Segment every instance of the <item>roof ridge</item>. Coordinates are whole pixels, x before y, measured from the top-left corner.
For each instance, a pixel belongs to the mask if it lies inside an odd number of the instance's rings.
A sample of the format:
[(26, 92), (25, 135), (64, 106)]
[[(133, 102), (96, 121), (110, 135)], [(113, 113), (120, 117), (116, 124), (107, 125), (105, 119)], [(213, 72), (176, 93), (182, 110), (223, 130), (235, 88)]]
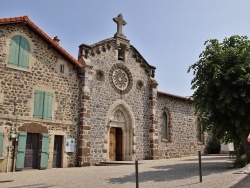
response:
[(193, 101), (193, 99), (182, 96), (177, 95), (164, 92), (160, 91), (158, 91), (156, 92), (163, 95), (167, 95), (168, 96), (177, 98), (186, 100), (191, 101)]

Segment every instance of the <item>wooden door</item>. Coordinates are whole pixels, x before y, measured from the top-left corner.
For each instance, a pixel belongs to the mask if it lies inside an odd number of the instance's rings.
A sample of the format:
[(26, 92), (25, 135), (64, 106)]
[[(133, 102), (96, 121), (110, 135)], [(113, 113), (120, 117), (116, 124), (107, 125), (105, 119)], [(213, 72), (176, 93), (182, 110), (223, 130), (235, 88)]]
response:
[(55, 135), (54, 141), (54, 145), (53, 160), (53, 168), (59, 168), (63, 166), (61, 166), (62, 152), (62, 138), (64, 137), (57, 135)]
[(123, 160), (122, 145), (122, 129), (120, 128), (116, 128), (116, 161), (121, 161)]
[(113, 127), (110, 129), (109, 152), (109, 156), (111, 161), (121, 161), (123, 160), (122, 145), (122, 130), (121, 128), (117, 128)]
[(116, 148), (116, 143), (115, 136), (116, 128), (112, 127), (110, 128), (109, 143), (109, 156), (111, 161), (115, 161), (116, 159), (115, 150), (116, 150), (115, 146)]
[(25, 156), (24, 167), (30, 169), (28, 168), (37, 169), (38, 167), (38, 157), (39, 139), (39, 134), (28, 133), (27, 135), (26, 144)]

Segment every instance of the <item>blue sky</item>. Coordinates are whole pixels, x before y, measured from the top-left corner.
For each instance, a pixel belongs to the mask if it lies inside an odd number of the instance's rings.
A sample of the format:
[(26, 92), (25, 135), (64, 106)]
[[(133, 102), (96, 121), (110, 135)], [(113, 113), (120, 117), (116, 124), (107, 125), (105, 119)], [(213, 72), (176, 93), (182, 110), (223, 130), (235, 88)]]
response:
[(104, 39), (111, 37), (116, 33), (116, 25), (112, 19), (122, 12), (124, 18), (128, 24), (123, 28), (123, 32), (127, 37), (132, 45), (141, 53), (148, 63), (156, 67), (156, 79), (159, 83), (158, 90), (182, 96), (190, 96), (194, 93), (190, 88), (193, 75), (187, 72), (189, 66), (197, 61), (200, 53), (204, 50), (204, 42), (209, 39), (217, 38), (221, 41), (226, 37), (234, 35), (246, 35), (250, 36), (250, 0), (185, 0), (122, 0), (27, 0), (10, 0), (1, 2), (1, 8), (0, 17), (3, 18), (27, 15), (31, 20), (52, 38), (57, 35), (60, 39), (60, 45), (77, 59), (78, 47), (81, 43), (92, 44)]

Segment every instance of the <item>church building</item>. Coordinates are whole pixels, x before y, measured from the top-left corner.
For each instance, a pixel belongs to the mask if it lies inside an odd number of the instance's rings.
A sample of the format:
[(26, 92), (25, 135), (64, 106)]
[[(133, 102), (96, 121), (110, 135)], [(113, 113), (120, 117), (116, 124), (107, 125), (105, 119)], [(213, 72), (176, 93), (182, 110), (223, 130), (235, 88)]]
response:
[(112, 20), (117, 24), (117, 30), (114, 36), (91, 45), (85, 44), (80, 44), (77, 60), (60, 46), (58, 37), (51, 38), (38, 27), (26, 16), (0, 19), (0, 171), (4, 172), (31, 169), (63, 168), (80, 166), (87, 166), (109, 161), (124, 161), (162, 159), (195, 155), (200, 151), (204, 152), (205, 140), (191, 99), (157, 90), (158, 83), (155, 79), (155, 67), (149, 64), (131, 43), (122, 30), (126, 22), (120, 14)]

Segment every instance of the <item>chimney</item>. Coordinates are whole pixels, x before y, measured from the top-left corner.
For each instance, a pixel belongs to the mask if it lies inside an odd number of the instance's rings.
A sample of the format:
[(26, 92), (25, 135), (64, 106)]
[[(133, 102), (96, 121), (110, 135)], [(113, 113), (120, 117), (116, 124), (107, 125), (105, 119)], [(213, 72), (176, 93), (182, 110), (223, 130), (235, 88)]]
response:
[(55, 36), (53, 40), (58, 44), (59, 44), (60, 38), (59, 40), (58, 36)]

